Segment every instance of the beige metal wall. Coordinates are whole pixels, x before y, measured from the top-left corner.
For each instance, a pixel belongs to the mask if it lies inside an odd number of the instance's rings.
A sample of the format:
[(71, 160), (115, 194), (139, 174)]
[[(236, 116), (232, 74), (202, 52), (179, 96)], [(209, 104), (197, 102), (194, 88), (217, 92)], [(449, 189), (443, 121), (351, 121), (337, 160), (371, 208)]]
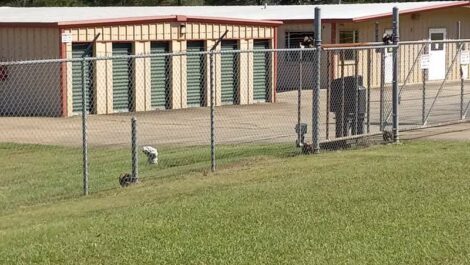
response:
[[(112, 42), (131, 42), (133, 46), (133, 54), (149, 54), (151, 41), (169, 41), (171, 52), (185, 52), (187, 41), (198, 40), (204, 40), (207, 51), (214, 44), (216, 39), (223, 34), (225, 30), (229, 30), (226, 39), (238, 39), (240, 49), (252, 49), (254, 39), (271, 39), (271, 47), (274, 47), (274, 39), (275, 31), (274, 27), (246, 25), (232, 25), (185, 22), (168, 22), (139, 25), (96, 27), (66, 29), (65, 33), (72, 33), (73, 42), (91, 42), (96, 34), (101, 34), (95, 46), (95, 55), (99, 57), (104, 56), (112, 56)], [(95, 113), (100, 114), (113, 113), (112, 90), (112, 61), (97, 61), (95, 69)], [(171, 109), (186, 108), (186, 56), (173, 56), (170, 63), (171, 87)], [(150, 59), (136, 59), (134, 75), (134, 94), (136, 101), (136, 111), (145, 111), (152, 110), (150, 102)], [(240, 104), (253, 104), (252, 67), (246, 62), (252, 62), (250, 54), (241, 54), (239, 72), (240, 83), (239, 88)], [(72, 114), (72, 93), (71, 66), (69, 63), (67, 88), (68, 94), (68, 113)], [(220, 67), (216, 67), (216, 104), (221, 105), (220, 84)], [(209, 89), (208, 77), (209, 63), (206, 67), (206, 79), (205, 90)], [(71, 58), (72, 44), (67, 44), (67, 58)], [(270, 92), (270, 101), (274, 101), (274, 93)], [(276, 88), (273, 82), (271, 92)], [(274, 64), (273, 66), (272, 77), (274, 79)], [(186, 25), (183, 31), (181, 25)], [(209, 102), (208, 97), (205, 102)]]
[[(8, 67), (8, 77), (5, 81), (0, 81), (0, 113), (8, 113), (11, 115), (17, 115), (28, 116), (32, 115), (43, 116), (61, 116), (61, 82), (60, 78), (61, 70), (61, 65), (58, 63), (47, 63), (49, 64), (12, 65)], [(60, 58), (60, 35), (58, 28), (33, 28), (11, 27), (0, 27), (0, 61), (13, 61)]]
[[(429, 38), (429, 29), (434, 28), (445, 28), (447, 31), (447, 39), (457, 39), (457, 22), (461, 21), (462, 26), (461, 31), (461, 38), (467, 39), (470, 38), (470, 8), (462, 7), (456, 7), (447, 9), (411, 14), (400, 15), (400, 41), (412, 41), (425, 40)], [(400, 47), (399, 56), (399, 79), (402, 83), (409, 74), (408, 84), (418, 83), (422, 83), (422, 74), (419, 68), (419, 61), (412, 70), (413, 61), (418, 57), (422, 45), (404, 45)], [(336, 39), (339, 41), (339, 31), (344, 30), (359, 30), (359, 42), (371, 42), (375, 41), (375, 23), (379, 23), (379, 39), (387, 29), (392, 29), (392, 23), (391, 18), (387, 18), (357, 23), (338, 23)], [(371, 57), (373, 69), (371, 78), (373, 87), (380, 85), (380, 75), (373, 72), (380, 64), (380, 54), (374, 52)], [(363, 74), (365, 80), (367, 79), (366, 62), (367, 56), (366, 51), (359, 52), (359, 72)], [(446, 64), (449, 65), (457, 50), (457, 44), (448, 44), (446, 47)], [(448, 80), (459, 80), (459, 69), (456, 63), (451, 70)], [(355, 66), (354, 62), (345, 63), (345, 75), (353, 75), (355, 70)], [(336, 77), (340, 76), (340, 67), (339, 56), (335, 56), (335, 69)], [(470, 44), (466, 44), (467, 50), (470, 46)]]

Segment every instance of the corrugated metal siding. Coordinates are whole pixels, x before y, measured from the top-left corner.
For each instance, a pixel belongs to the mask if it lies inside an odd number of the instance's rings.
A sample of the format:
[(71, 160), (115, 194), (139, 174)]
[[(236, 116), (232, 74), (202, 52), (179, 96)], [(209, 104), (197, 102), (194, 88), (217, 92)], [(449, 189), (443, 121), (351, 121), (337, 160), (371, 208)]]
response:
[[(188, 55), (186, 64), (187, 70), (187, 106), (202, 106), (204, 103), (204, 96), (205, 78), (204, 55)], [(204, 42), (200, 41), (195, 42), (188, 42), (187, 47), (187, 52), (193, 52), (204, 51)]]
[[(16, 66), (9, 66), (9, 79), (0, 83), (0, 113), (9, 113), (9, 115), (19, 115), (28, 116), (32, 115), (41, 116), (61, 116), (61, 63), (56, 63), (47, 65), (43, 64)], [(9, 28), (0, 27), (0, 61), (5, 60), (26, 60), (41, 59), (60, 58), (59, 42), (60, 38), (59, 30), (52, 28), (23, 28), (19, 27)]]
[[(151, 60), (151, 108), (163, 108), (168, 109), (170, 106), (170, 74), (169, 72), (170, 60), (169, 56), (160, 56), (156, 57), (152, 57)], [(169, 50), (169, 43), (157, 42), (151, 44), (151, 54), (162, 53), (167, 53)]]
[[(403, 41), (411, 41), (429, 39), (429, 28), (447, 28), (447, 39), (457, 39), (457, 21), (462, 21), (461, 38), (467, 39), (470, 38), (470, 27), (463, 26), (470, 24), (470, 8), (447, 8), (445, 12), (440, 10), (418, 13), (413, 16), (410, 14), (400, 15), (400, 39)], [(399, 82), (403, 82), (410, 72), (410, 75), (407, 84), (416, 84), (422, 82), (422, 72), (419, 67), (419, 63), (414, 69), (411, 69), (413, 62), (418, 56), (421, 45), (406, 45), (399, 48)], [(379, 23), (379, 37), (383, 34), (385, 30), (392, 28), (392, 23), (390, 18), (376, 20), (372, 21), (357, 23), (344, 23), (338, 24), (338, 31), (345, 29), (352, 29), (359, 30), (359, 38), (361, 42), (366, 42), (375, 41), (375, 22)], [(448, 44), (446, 48), (447, 65), (457, 50), (457, 44)], [(366, 61), (367, 56), (366, 51), (362, 51), (358, 54), (360, 59), (358, 63), (360, 67), (359, 71), (365, 73)], [(376, 87), (380, 85), (380, 71), (372, 71), (371, 82), (371, 87)], [(455, 64), (449, 75), (449, 80), (459, 80), (459, 69), (458, 64)], [(380, 67), (380, 53), (372, 52), (371, 57), (372, 65)], [(353, 75), (355, 70), (354, 64), (349, 64), (345, 66), (345, 75)], [(334, 56), (334, 60), (336, 67), (336, 77), (340, 75), (339, 56)], [(364, 74), (364, 80), (367, 80), (367, 75)]]
[[(72, 64), (72, 106), (73, 112), (82, 112), (82, 72), (81, 67), (82, 63), (79, 61), (73, 61)], [(85, 79), (87, 110), (91, 112), (93, 104), (93, 81), (92, 68), (93, 66), (91, 61), (85, 61)], [(72, 47), (72, 58), (82, 58), (82, 56), (85, 52), (88, 44), (74, 44)], [(90, 58), (93, 54), (92, 49), (85, 55)]]
[(157, 40), (172, 40), (176, 39), (187, 40), (216, 39), (228, 29), (227, 39), (250, 38), (271, 38), (275, 35), (273, 27), (242, 25), (235, 25), (203, 23), (190, 22), (186, 23), (186, 34), (180, 34), (180, 22), (167, 22), (165, 23), (139, 24), (134, 25), (120, 26), (89, 27), (83, 28), (71, 29), (67, 31), (72, 33), (74, 42), (91, 42), (96, 34), (101, 33), (98, 41), (134, 41)]
[[(232, 104), (237, 103), (238, 85), (239, 80), (238, 76), (239, 62), (239, 53), (221, 53), (221, 99), (222, 103), (230, 103)], [(222, 41), (221, 46), (222, 51), (232, 51), (238, 49), (238, 41)]]
[[(267, 101), (267, 92), (269, 88), (270, 74), (269, 68), (270, 66), (270, 53), (262, 52), (254, 52), (253, 55), (253, 99), (257, 101)], [(266, 49), (270, 48), (269, 47), (269, 41), (265, 40), (254, 40), (254, 50)]]
[[(113, 111), (128, 111), (132, 109), (131, 103), (132, 89), (132, 60), (127, 58), (123, 59), (113, 59)], [(122, 56), (131, 54), (132, 45), (125, 43), (114, 43), (113, 46), (113, 56)]]

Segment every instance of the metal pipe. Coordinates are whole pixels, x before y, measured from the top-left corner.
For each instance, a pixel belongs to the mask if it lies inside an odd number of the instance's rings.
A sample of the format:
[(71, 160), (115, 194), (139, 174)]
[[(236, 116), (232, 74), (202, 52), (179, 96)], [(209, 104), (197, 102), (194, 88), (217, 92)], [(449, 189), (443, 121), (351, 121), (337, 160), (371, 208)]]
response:
[[(463, 67), (461, 63), (460, 63), (459, 67), (460, 81), (460, 118), (463, 119), (464, 119), (464, 112), (463, 114), (464, 108), (464, 84)], [(460, 39), (461, 37), (461, 21), (458, 21), (457, 24), (457, 38)], [(461, 45), (463, 44), (462, 42)]]
[(325, 46), (321, 49), (326, 51), (337, 50), (368, 50), (386, 48), (392, 48), (398, 46), (396, 45), (384, 45), (382, 42), (381, 45), (360, 46), (347, 46), (331, 47)]
[(367, 130), (368, 135), (370, 132), (370, 99), (371, 81), (371, 52), (369, 49), (367, 52), (367, 84), (368, 82), (367, 89)]
[(380, 99), (379, 106), (379, 125), (380, 131), (383, 131), (385, 126), (384, 125), (384, 96), (385, 78), (385, 48), (381, 50), (381, 63), (380, 80), (380, 84), (379, 101)]
[(138, 152), (137, 133), (137, 120), (135, 116), (133, 116), (131, 120), (131, 135), (132, 147), (131, 145), (132, 151), (132, 177), (135, 181), (139, 178), (138, 169)]
[(211, 170), (213, 173), (216, 169), (215, 147), (215, 126), (214, 122), (215, 100), (215, 63), (215, 59), (213, 51), (213, 49), (210, 54), (210, 125), (211, 129), (210, 133), (211, 141), (211, 148), (210, 152), (211, 156)]
[[(340, 55), (341, 65), (341, 113), (340, 118), (341, 124), (340, 133), (336, 132), (336, 137), (343, 137), (347, 135), (347, 133), (345, 130), (345, 103), (345, 79), (344, 81), (345, 73), (345, 69), (344, 71), (345, 63), (345, 58), (344, 51), (341, 51)], [(338, 117), (335, 118), (338, 119)]]
[(427, 73), (427, 69), (423, 69), (422, 72), (423, 85), (422, 98), (422, 123), (423, 127), (425, 125), (425, 121), (426, 105), (426, 89)]
[(302, 68), (302, 51), (300, 51), (299, 71), (299, 86), (298, 91), (297, 108), (297, 122), (298, 126), (297, 139), (297, 143), (298, 147), (302, 146), (301, 137), (302, 132), (301, 131), (301, 103), (302, 85), (303, 87), (302, 81), (303, 77)]
[(313, 90), (312, 117), (312, 136), (313, 152), (318, 154), (320, 150), (319, 137), (319, 119), (320, 107), (319, 103), (320, 95), (320, 84), (321, 52), (321, 17), (321, 10), (318, 6), (315, 9), (315, 21), (314, 25), (315, 43), (315, 48), (317, 48), (315, 52), (316, 65), (315, 70), (314, 82), (315, 86)]
[[(393, 67), (392, 96), (393, 102), (392, 106), (393, 114), (393, 124), (392, 131), (394, 139), (395, 144), (399, 142), (399, 116), (398, 102), (399, 98), (398, 87), (398, 46), (394, 48), (393, 49)], [(398, 45), (399, 41), (399, 11), (397, 7), (393, 7), (393, 44)]]
[(86, 58), (91, 50), (94, 44), (100, 36), (100, 33), (98, 33), (93, 40), (87, 47), (83, 53), (81, 57), (81, 75), (82, 109), (82, 145), (83, 167), (83, 194), (88, 196), (89, 192), (89, 174), (88, 153), (88, 137), (87, 118), (87, 114), (88, 108), (87, 110), (86, 83), (86, 77), (85, 68)]
[(331, 55), (328, 51), (327, 54), (327, 89), (326, 94), (327, 92), (326, 101), (327, 108), (326, 106), (326, 139), (330, 139), (329, 132), (330, 114), (331, 86), (331, 80), (332, 76), (330, 76), (331, 64)]
[(352, 129), (352, 134), (354, 135), (358, 134), (358, 125), (359, 105), (359, 95), (358, 91), (359, 87), (358, 77), (359, 73), (359, 67), (358, 52), (354, 50), (355, 66), (354, 74), (355, 76), (355, 85), (354, 98), (355, 102), (354, 119)]
[(217, 47), (221, 42), (223, 38), (227, 35), (229, 31), (227, 29), (216, 41), (209, 51), (210, 69), (210, 145), (211, 167), (211, 172), (215, 172), (216, 168), (215, 147), (215, 58), (214, 54)]
[(454, 40), (450, 39), (447, 39), (443, 40), (431, 40), (413, 41), (400, 41), (400, 45), (407, 44), (425, 44), (440, 43), (444, 43), (442, 44), (449, 43), (455, 43), (466, 42), (470, 42), (470, 39), (460, 39)]
[(82, 106), (82, 144), (83, 166), (83, 194), (88, 196), (89, 192), (89, 175), (88, 154), (88, 139), (87, 116), (87, 109), (86, 86), (86, 82), (85, 63), (86, 63), (85, 59), (85, 55), (83, 55), (81, 63), (81, 72)]

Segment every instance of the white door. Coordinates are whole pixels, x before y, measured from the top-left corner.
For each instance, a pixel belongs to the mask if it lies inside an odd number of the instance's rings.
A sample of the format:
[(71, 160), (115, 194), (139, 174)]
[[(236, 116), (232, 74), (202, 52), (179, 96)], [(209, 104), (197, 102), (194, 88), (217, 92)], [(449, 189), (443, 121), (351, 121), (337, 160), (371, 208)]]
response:
[[(441, 80), (445, 78), (446, 66), (446, 56), (445, 45), (442, 43), (431, 43), (429, 49), (429, 58), (430, 62), (429, 63), (430, 67), (428, 72), (429, 80)], [(429, 38), (431, 41), (440, 40), (446, 40), (446, 28), (439, 28), (437, 29), (429, 29)]]
[[(385, 70), (384, 68), (385, 72), (384, 75), (385, 83), (392, 83), (393, 79), (393, 59), (392, 48), (385, 48), (384, 56), (385, 58), (384, 62)], [(385, 34), (387, 34), (391, 36), (393, 32), (391, 29), (387, 29), (386, 31), (385, 29)]]

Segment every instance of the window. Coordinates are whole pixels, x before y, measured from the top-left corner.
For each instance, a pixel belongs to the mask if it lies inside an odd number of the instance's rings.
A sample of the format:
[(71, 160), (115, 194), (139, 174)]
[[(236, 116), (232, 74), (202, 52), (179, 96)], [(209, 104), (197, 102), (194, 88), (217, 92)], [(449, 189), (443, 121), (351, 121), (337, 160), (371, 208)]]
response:
[(305, 37), (309, 37), (314, 38), (314, 33), (312, 32), (286, 32), (286, 48), (300, 48), (300, 43), (303, 42)]
[[(359, 34), (357, 30), (351, 30), (347, 31), (340, 31), (339, 34), (339, 43), (342, 44), (353, 43), (357, 43), (359, 40)], [(355, 52), (352, 50), (346, 50), (344, 56), (345, 57), (344, 59), (348, 61), (349, 60), (355, 60)]]
[[(305, 37), (309, 37), (313, 39), (314, 37), (314, 32), (308, 31), (310, 32), (286, 32), (285, 41), (285, 47), (289, 49), (301, 48), (300, 43), (304, 41)], [(297, 50), (292, 52), (286, 52), (286, 60), (289, 61), (298, 61), (299, 59), (300, 54)], [(308, 53), (308, 54), (303, 53), (302, 60), (303, 61), (313, 61), (313, 53), (309, 52)]]
[[(445, 39), (444, 34), (445, 33), (431, 33), (431, 37), (430, 35), (431, 41), (438, 41), (443, 40)], [(433, 51), (437, 51), (444, 50), (444, 46), (443, 43), (432, 43), (431, 46), (431, 50)]]

